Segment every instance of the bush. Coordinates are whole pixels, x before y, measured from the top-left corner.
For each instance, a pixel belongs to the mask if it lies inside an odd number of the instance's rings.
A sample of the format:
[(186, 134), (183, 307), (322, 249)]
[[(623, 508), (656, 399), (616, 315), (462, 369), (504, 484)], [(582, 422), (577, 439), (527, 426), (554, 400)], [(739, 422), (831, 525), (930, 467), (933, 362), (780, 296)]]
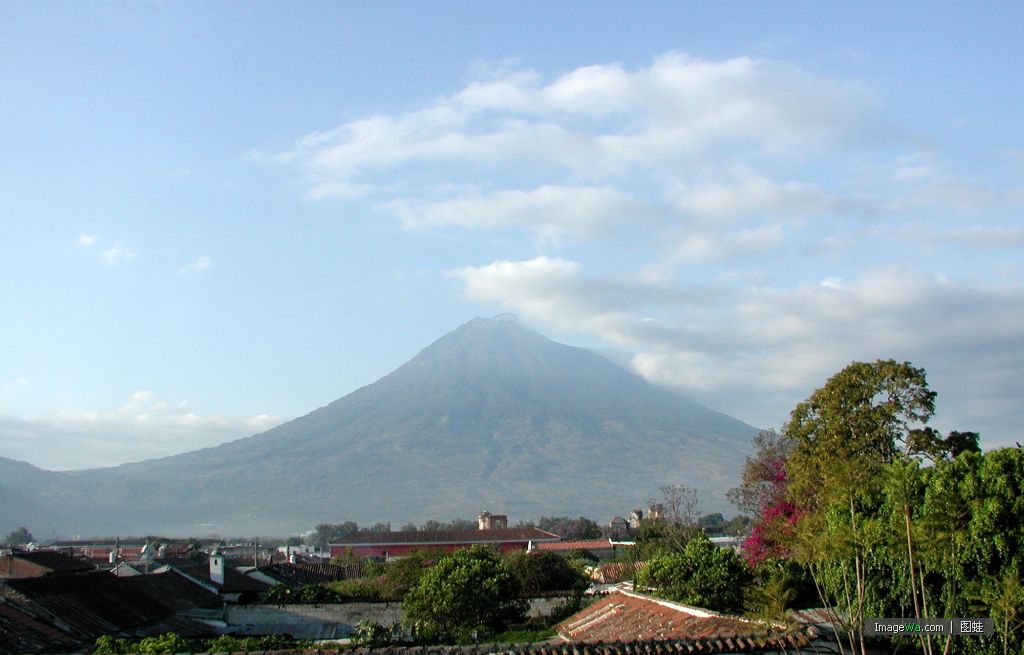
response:
[(426, 572), (406, 596), (403, 606), (407, 620), (417, 636), (425, 637), (446, 635), (472, 638), (470, 634), (458, 633), (476, 630), (479, 636), (482, 627), (491, 632), (501, 631), (509, 625), (522, 620), (526, 613), (528, 603), (518, 598), (518, 586), (494, 549), (475, 546), (445, 556)]
[(637, 582), (640, 586), (652, 588), (660, 595), (671, 600), (719, 611), (733, 612), (740, 611), (743, 605), (743, 590), (750, 578), (749, 571), (732, 550), (714, 546), (706, 536), (699, 534), (686, 545), (680, 554), (661, 554), (651, 559), (646, 567), (636, 574)]
[(187, 639), (173, 632), (136, 641), (118, 638), (107, 635), (98, 638), (92, 655), (120, 655), (177, 653), (186, 652), (239, 652), (307, 648), (311, 647), (314, 642), (307, 640), (296, 640), (286, 635), (275, 635), (240, 637), (223, 635), (214, 639), (200, 640)]
[(352, 642), (360, 646), (386, 646), (404, 642), (404, 633), (401, 624), (394, 624), (389, 627), (374, 621), (363, 620), (357, 623), (352, 636)]
[(323, 586), (333, 591), (337, 596), (337, 602), (375, 601), (390, 600), (381, 593), (381, 586), (378, 578), (358, 578), (327, 583)]
[(338, 603), (343, 602), (347, 599), (334, 589), (321, 584), (308, 584), (297, 587), (292, 587), (282, 584), (276, 584), (269, 589), (266, 596), (265, 602), (269, 604), (305, 604)]
[(520, 595), (525, 598), (545, 592), (558, 591), (567, 591), (579, 593), (586, 589), (588, 583), (581, 571), (581, 567), (574, 566), (574, 562), (554, 553), (544, 552), (529, 554), (520, 551), (507, 554), (503, 559), (503, 564), (515, 581)]

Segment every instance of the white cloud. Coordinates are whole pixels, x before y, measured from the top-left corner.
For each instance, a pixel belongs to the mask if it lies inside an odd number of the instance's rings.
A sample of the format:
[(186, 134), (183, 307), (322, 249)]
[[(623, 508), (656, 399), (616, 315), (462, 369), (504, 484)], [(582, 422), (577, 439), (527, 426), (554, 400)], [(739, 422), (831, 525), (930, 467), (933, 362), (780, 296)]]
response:
[[(411, 230), (522, 230), (539, 255), (569, 242), (573, 258), (515, 256), (485, 265), (451, 269), (470, 301), (505, 308), (560, 331), (589, 334), (611, 347), (634, 352), (633, 367), (651, 379), (671, 383), (751, 422), (778, 426), (793, 405), (851, 359), (903, 358), (928, 368), (953, 428), (979, 429), (1007, 436), (1019, 414), (1014, 395), (1024, 390), (1012, 371), (1023, 364), (1020, 331), (1023, 306), (1019, 284), (1000, 287), (991, 280), (1018, 280), (1021, 268), (1012, 251), (1024, 244), (1020, 218), (1024, 197), (1016, 170), (970, 175), (929, 144), (945, 142), (886, 112), (888, 104), (863, 83), (820, 74), (783, 62), (742, 57), (710, 61), (669, 52), (640, 67), (600, 63), (549, 76), (506, 62), (428, 104), (400, 112), (371, 115), (299, 139), (291, 150), (262, 158), (289, 165), (305, 176), (310, 196), (363, 196), (374, 209)], [(587, 275), (595, 262), (608, 274)]]
[(844, 203), (830, 196), (828, 192), (813, 184), (800, 182), (779, 183), (753, 171), (744, 171), (725, 181), (689, 185), (679, 184), (669, 193), (676, 207), (685, 215), (716, 223), (729, 223), (742, 218), (753, 216), (774, 216), (799, 217), (830, 212), (840, 209)]
[[(709, 60), (670, 51), (637, 68), (614, 63), (583, 66), (552, 77), (516, 66), (516, 61), (474, 65), (475, 79), (425, 105), (402, 112), (373, 114), (300, 138), (289, 151), (254, 155), (256, 161), (283, 163), (302, 171), (310, 197), (368, 197), (379, 213), (396, 218), (406, 229), (523, 229), (540, 250), (585, 238), (656, 247), (660, 256), (672, 261), (730, 264), (758, 252), (782, 251), (787, 245), (806, 257), (821, 249), (817, 246), (855, 245), (856, 239), (841, 233), (863, 230), (866, 219), (896, 226), (928, 212), (931, 218), (1024, 207), (1024, 192), (954, 174), (936, 151), (922, 147), (927, 138), (901, 135), (898, 122), (884, 115), (884, 101), (865, 83), (815, 73), (786, 62), (746, 57)], [(749, 237), (757, 234), (769, 239), (756, 244)]]
[(779, 426), (788, 410), (850, 361), (894, 357), (927, 368), (933, 389), (939, 392), (939, 427), (981, 430), (989, 445), (1010, 442), (1020, 418), (1019, 398), (1024, 392), (1024, 383), (1017, 372), (1024, 366), (1024, 286), (970, 286), (905, 269), (882, 269), (865, 272), (849, 284), (836, 279), (784, 288), (752, 287), (728, 291), (712, 286), (694, 286), (612, 277), (586, 277), (579, 262), (539, 258), (520, 262), (505, 261), (453, 271), (470, 300), (499, 306), (560, 331), (593, 335), (610, 346), (634, 351), (633, 368), (649, 380), (674, 386), (716, 407), (763, 426)]
[(489, 229), (513, 226), (521, 226), (531, 230), (543, 241), (557, 241), (569, 235), (597, 236), (611, 233), (624, 226), (633, 228), (651, 225), (657, 218), (658, 208), (615, 188), (548, 186), (523, 191), (515, 190), (499, 191), (488, 194), (473, 193), (437, 201), (399, 199), (378, 205), (378, 210), (395, 215), (406, 228), (433, 228), (454, 225), (472, 229)]
[(96, 235), (85, 233), (84, 232), (79, 234), (78, 238), (78, 242), (79, 246), (86, 248), (92, 247), (95, 243), (97, 239)]
[(111, 266), (129, 262), (137, 256), (135, 250), (126, 245), (124, 241), (119, 241), (111, 247), (100, 252), (99, 255), (102, 261)]
[(176, 272), (180, 275), (191, 275), (203, 273), (209, 270), (213, 267), (213, 261), (211, 257), (204, 255), (199, 257), (195, 260), (178, 268)]
[(147, 390), (134, 393), (123, 405), (111, 411), (93, 410), (62, 411), (49, 415), (26, 419), (0, 416), (0, 450), (5, 456), (26, 461), (41, 467), (58, 470), (74, 468), (109, 466), (149, 458), (166, 456), (189, 450), (211, 446), (264, 431), (282, 422), (283, 418), (265, 414), (244, 418), (200, 414), (187, 400), (172, 404)]
[[(253, 154), (256, 161), (275, 161), (299, 167), (306, 176), (308, 193), (315, 198), (377, 195), (377, 205), (409, 228), (433, 227), (492, 228), (520, 225), (542, 241), (565, 236), (608, 237), (608, 224), (650, 215), (653, 206), (664, 219), (665, 209), (674, 207), (676, 221), (725, 217), (731, 220), (765, 212), (806, 214), (834, 209), (836, 202), (828, 190), (798, 179), (780, 183), (751, 164), (808, 161), (841, 143), (881, 138), (872, 118), (877, 100), (863, 85), (821, 77), (784, 63), (740, 57), (715, 62), (668, 52), (646, 67), (629, 69), (617, 64), (586, 66), (547, 80), (534, 71), (500, 69), (425, 107), (403, 113), (371, 115), (301, 138), (291, 150), (273, 155)], [(489, 190), (437, 199), (437, 190), (454, 185)], [(522, 183), (493, 190), (495, 177), (520, 178)], [(714, 171), (728, 171), (725, 181)]]

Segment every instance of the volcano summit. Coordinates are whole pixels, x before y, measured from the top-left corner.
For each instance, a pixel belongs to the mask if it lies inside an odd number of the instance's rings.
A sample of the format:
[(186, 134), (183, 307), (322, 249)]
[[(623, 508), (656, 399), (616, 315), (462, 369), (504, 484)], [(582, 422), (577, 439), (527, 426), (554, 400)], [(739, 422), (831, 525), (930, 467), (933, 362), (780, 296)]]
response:
[[(49, 523), (77, 533), (292, 534), (323, 521), (399, 522), (471, 516), (485, 507), (523, 519), (562, 514), (587, 515), (601, 521), (643, 505), (666, 483), (683, 483), (698, 489), (702, 510), (727, 510), (724, 491), (738, 483), (742, 462), (757, 429), (646, 381), (591, 351), (554, 342), (507, 314), (471, 321), (445, 335), (389, 375), (308, 414), (260, 434), (214, 447), (110, 468), (63, 472), (44, 471), (23, 463), (0, 459), (0, 489), (32, 500), (33, 522), (44, 513)], [(21, 522), (10, 508), (0, 516), (0, 531)]]

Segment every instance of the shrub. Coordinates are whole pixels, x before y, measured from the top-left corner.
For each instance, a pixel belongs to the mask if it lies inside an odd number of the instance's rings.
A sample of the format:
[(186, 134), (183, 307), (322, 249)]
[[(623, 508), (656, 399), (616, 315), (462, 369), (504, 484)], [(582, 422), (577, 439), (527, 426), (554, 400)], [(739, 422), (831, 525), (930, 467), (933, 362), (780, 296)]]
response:
[(496, 633), (509, 625), (521, 620), (525, 615), (528, 603), (518, 598), (518, 585), (494, 549), (476, 546), (445, 556), (429, 569), (407, 595), (403, 605), (406, 617), (418, 636), (445, 635), (459, 636), (459, 631), (476, 630), (479, 635), (482, 627)]
[(659, 594), (671, 600), (715, 610), (733, 612), (741, 610), (743, 605), (743, 590), (750, 577), (749, 571), (732, 550), (714, 546), (706, 536), (699, 534), (686, 545), (681, 553), (656, 555), (636, 576), (638, 585), (652, 588)]

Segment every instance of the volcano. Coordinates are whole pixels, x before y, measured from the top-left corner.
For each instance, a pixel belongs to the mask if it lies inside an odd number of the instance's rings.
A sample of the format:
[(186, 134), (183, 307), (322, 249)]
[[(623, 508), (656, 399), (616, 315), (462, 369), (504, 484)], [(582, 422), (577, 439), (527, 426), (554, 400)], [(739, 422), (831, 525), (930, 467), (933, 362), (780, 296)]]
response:
[(400, 522), (475, 516), (482, 508), (510, 515), (514, 520), (566, 514), (606, 521), (658, 497), (663, 484), (685, 484), (698, 490), (702, 511), (729, 511), (724, 492), (736, 484), (756, 428), (649, 382), (591, 351), (554, 342), (507, 314), (471, 320), (433, 343), (392, 373), (321, 408), (261, 434), (201, 450), (109, 468), (54, 473), (0, 458), (0, 492), (32, 502), (25, 515), (57, 525), (61, 532), (85, 534), (286, 535), (309, 529), (320, 521)]

